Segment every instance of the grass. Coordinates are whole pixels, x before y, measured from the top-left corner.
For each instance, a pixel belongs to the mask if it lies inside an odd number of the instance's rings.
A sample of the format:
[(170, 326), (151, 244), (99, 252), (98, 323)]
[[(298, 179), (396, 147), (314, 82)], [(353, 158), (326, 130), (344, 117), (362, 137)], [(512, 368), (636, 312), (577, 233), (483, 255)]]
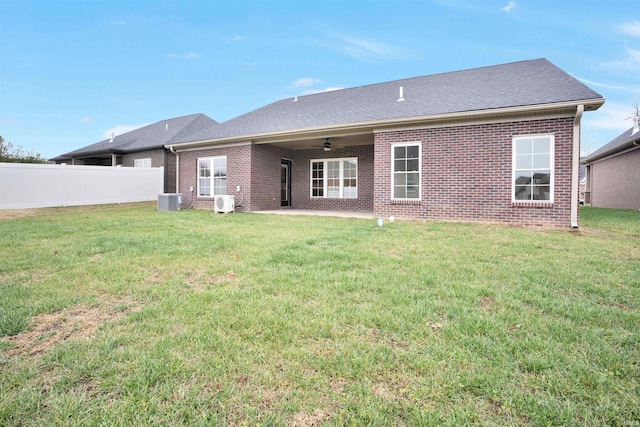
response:
[(52, 209), (36, 216), (0, 221), (0, 337), (0, 426), (89, 425), (532, 425), (640, 425), (640, 212), (582, 208), (580, 233), (480, 225), (397, 221), (379, 228), (374, 220), (243, 214), (217, 215), (204, 211), (157, 212), (151, 204), (118, 207)]

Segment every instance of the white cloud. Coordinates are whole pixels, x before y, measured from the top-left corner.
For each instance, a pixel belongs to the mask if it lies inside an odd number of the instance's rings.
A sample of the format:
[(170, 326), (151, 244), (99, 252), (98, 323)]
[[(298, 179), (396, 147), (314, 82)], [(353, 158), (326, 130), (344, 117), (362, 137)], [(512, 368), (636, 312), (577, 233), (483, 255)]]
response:
[(587, 85), (600, 87), (608, 89), (619, 90), (627, 91), (631, 90), (631, 89), (625, 86), (614, 85), (603, 83), (601, 83), (585, 79), (574, 75), (575, 78)]
[(95, 122), (94, 121), (92, 118), (91, 118), (87, 116), (81, 118), (81, 122), (90, 124)]
[(516, 7), (516, 5), (515, 1), (509, 1), (509, 3), (504, 7), (499, 10), (506, 12), (507, 13), (508, 13)]
[[(301, 78), (291, 83), (291, 88), (310, 88), (319, 84), (323, 82), (322, 80), (310, 77), (304, 77), (306, 78)], [(320, 93), (333, 91), (343, 89), (343, 87), (339, 86), (329, 86), (329, 87), (318, 89), (307, 89), (302, 92), (301, 95), (308, 95)]]
[(149, 123), (143, 123), (145, 124), (133, 125), (117, 125), (112, 128), (104, 130), (102, 133), (102, 139), (109, 139), (112, 133), (115, 136), (116, 140), (118, 136), (136, 129), (149, 125)]
[(4, 117), (0, 117), (0, 125), (5, 125), (14, 127), (20, 127), (19, 123), (15, 120), (11, 118)]
[(611, 102), (607, 102), (595, 113), (585, 114), (583, 121), (584, 125), (591, 128), (617, 131), (621, 133), (632, 126), (630, 119), (632, 109), (630, 105)]
[(595, 151), (618, 136), (623, 132), (631, 128), (633, 124), (630, 118), (633, 111), (631, 104), (618, 103), (607, 101), (602, 107), (595, 112), (588, 112), (583, 116), (581, 130), (581, 149), (584, 154), (591, 153)]
[(330, 48), (354, 59), (369, 62), (367, 61), (394, 59), (406, 59), (412, 57), (413, 53), (409, 50), (404, 48), (383, 42), (363, 37), (356, 37), (348, 34), (331, 31), (325, 33), (333, 40), (328, 42), (321, 42), (320, 44)]
[(243, 36), (237, 35), (232, 38), (227, 40), (227, 42), (228, 44), (241, 41), (243, 40)]
[(172, 59), (187, 60), (195, 59), (200, 57), (203, 56), (199, 54), (194, 52), (189, 52), (189, 53), (182, 55), (173, 54), (169, 54), (168, 57)]
[(627, 35), (634, 37), (640, 37), (640, 23), (637, 19), (633, 21), (635, 22), (630, 23), (626, 23), (618, 25), (617, 28), (618, 30)]
[(329, 92), (343, 89), (343, 87), (339, 87), (335, 86), (337, 87), (328, 87), (324, 89), (312, 89), (306, 90), (302, 92), (302, 95), (308, 95), (326, 92)]
[(342, 34), (340, 37), (344, 43), (339, 49), (344, 53), (356, 59), (379, 59), (398, 58), (402, 56), (402, 50), (389, 44), (382, 42), (370, 39), (353, 37), (348, 35)]
[(634, 73), (640, 70), (640, 50), (628, 47), (626, 49), (626, 57), (620, 60), (616, 60), (604, 62), (602, 65), (608, 68), (622, 70), (630, 70), (634, 72)]
[(292, 86), (296, 88), (305, 87), (310, 87), (322, 82), (321, 80), (309, 77), (305, 78), (301, 78), (297, 80), (292, 83)]

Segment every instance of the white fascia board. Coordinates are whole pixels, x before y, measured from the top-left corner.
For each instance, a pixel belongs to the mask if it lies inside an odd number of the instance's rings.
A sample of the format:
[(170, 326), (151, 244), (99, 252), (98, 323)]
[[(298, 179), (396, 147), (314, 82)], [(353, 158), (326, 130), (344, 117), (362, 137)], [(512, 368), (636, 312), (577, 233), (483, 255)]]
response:
[(185, 146), (193, 143), (187, 143), (175, 144), (164, 146), (168, 149), (177, 153), (192, 151), (197, 151), (210, 148), (224, 148), (241, 146), (246, 145), (250, 145), (253, 143), (250, 141), (242, 141), (238, 142), (234, 142), (228, 143), (223, 142), (216, 144), (212, 143), (195, 146)]

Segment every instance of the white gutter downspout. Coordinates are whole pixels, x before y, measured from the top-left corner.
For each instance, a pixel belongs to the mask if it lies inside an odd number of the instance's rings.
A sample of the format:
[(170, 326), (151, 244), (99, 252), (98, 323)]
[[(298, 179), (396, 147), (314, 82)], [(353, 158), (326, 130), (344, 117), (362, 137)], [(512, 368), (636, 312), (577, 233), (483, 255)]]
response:
[(179, 180), (179, 155), (175, 150), (174, 146), (170, 146), (169, 149), (176, 157), (176, 193), (180, 193)]
[(580, 151), (580, 126), (581, 120), (584, 110), (584, 105), (577, 105), (576, 115), (574, 120), (573, 137), (572, 175), (571, 178), (571, 204), (570, 217), (572, 229), (577, 230), (579, 226), (578, 224), (579, 192)]

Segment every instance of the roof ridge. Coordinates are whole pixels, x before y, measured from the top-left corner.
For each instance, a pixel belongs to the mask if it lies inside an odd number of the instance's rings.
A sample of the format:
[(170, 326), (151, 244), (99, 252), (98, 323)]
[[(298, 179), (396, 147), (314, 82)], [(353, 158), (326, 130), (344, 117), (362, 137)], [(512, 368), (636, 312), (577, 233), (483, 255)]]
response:
[[(195, 115), (193, 116), (197, 116), (192, 119), (184, 126), (170, 138), (164, 144), (168, 144), (174, 141), (180, 135), (185, 132), (186, 129), (188, 128), (197, 120), (203, 115), (201, 114), (199, 115)], [(185, 117), (189, 117), (187, 116), (182, 116)]]
[(191, 129), (197, 121), (206, 120), (212, 122), (217, 125), (219, 123), (215, 120), (202, 113), (198, 113), (190, 122), (183, 126), (181, 130), (175, 133), (169, 140), (165, 142), (165, 145), (175, 142), (183, 142), (178, 140), (184, 137), (182, 136), (191, 133)]
[(364, 84), (356, 86), (347, 87), (345, 88), (304, 95), (298, 95), (277, 100), (268, 105), (279, 102), (297, 98), (305, 98), (324, 95), (339, 91), (345, 91), (371, 87), (373, 86), (386, 85), (403, 81), (414, 80), (428, 77), (432, 77), (455, 74), (486, 69), (502, 67), (523, 63), (530, 63), (540, 61), (545, 61), (551, 64), (545, 57), (538, 58), (525, 60), (515, 61), (508, 63), (489, 65), (478, 67), (468, 68), (460, 70), (447, 71), (431, 74), (418, 75), (416, 76), (402, 78), (381, 82)]
[(154, 124), (171, 120), (183, 119), (184, 118), (192, 116), (202, 116), (205, 114), (201, 113), (195, 113), (191, 114), (188, 114), (180, 116), (169, 118), (167, 119), (163, 119), (153, 123), (151, 124)]
[[(69, 152), (65, 153), (57, 157), (72, 157), (75, 155), (81, 155), (85, 153), (94, 153), (105, 152), (113, 150), (136, 150), (143, 148), (161, 147), (170, 142), (175, 140), (177, 135), (181, 135), (195, 122), (203, 118), (211, 119), (203, 113), (196, 113), (165, 119), (159, 120), (114, 136), (112, 142), (109, 137)], [(160, 130), (164, 128), (163, 124), (169, 126), (164, 130), (171, 129), (164, 137), (158, 137)], [(149, 145), (150, 138), (149, 135), (156, 135), (150, 139), (157, 142)], [(181, 121), (184, 123), (177, 127), (175, 123)], [(135, 144), (143, 144), (140, 148)], [(172, 135), (165, 140), (169, 135)]]

